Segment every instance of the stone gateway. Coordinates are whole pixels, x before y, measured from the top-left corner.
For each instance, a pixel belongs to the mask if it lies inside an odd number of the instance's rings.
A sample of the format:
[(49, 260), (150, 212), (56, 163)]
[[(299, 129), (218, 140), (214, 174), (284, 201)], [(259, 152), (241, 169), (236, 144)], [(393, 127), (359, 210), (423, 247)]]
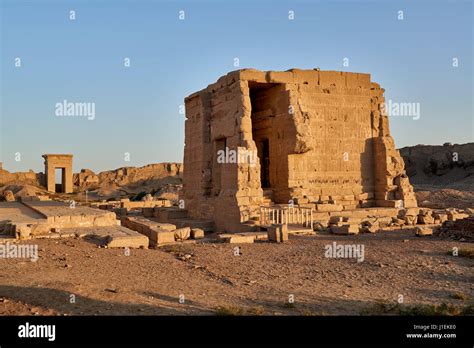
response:
[[(73, 182), (72, 161), (73, 155), (69, 154), (46, 154), (43, 155), (45, 167), (45, 186), (49, 192), (58, 193), (73, 193)], [(55, 173), (57, 169), (61, 171), (61, 184), (56, 184)]]

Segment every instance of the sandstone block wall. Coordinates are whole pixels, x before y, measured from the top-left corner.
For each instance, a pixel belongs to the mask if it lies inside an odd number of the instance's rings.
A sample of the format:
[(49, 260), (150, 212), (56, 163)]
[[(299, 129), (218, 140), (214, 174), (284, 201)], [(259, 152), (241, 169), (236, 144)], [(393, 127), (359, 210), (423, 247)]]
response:
[[(285, 204), (292, 200), (299, 204), (312, 203), (338, 203), (346, 209), (375, 206), (417, 206), (413, 191), (404, 171), (404, 163), (395, 147), (389, 132), (387, 116), (382, 113), (383, 89), (370, 80), (370, 74), (297, 69), (281, 72), (246, 69), (229, 73), (204, 89), (189, 96), (185, 101), (186, 109), (183, 196), (188, 211), (191, 217), (213, 219), (219, 229), (231, 230), (242, 221), (242, 216), (255, 216), (262, 204)], [(230, 150), (253, 151), (257, 154), (255, 161), (218, 163), (218, 151), (226, 148)]]

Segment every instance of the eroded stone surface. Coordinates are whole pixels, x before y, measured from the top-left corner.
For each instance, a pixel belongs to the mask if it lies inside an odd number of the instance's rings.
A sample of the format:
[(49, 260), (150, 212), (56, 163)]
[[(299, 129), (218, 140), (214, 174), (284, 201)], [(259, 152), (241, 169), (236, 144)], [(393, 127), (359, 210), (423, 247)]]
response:
[(48, 238), (79, 237), (85, 237), (95, 240), (100, 244), (112, 248), (142, 248), (147, 249), (149, 244), (148, 238), (144, 235), (123, 226), (114, 226), (73, 228), (65, 228), (60, 230), (56, 233), (49, 234)]
[(10, 202), (14, 202), (16, 200), (14, 195), (12, 191), (10, 190), (5, 190), (3, 194), (5, 201)]
[(413, 190), (405, 173), (403, 160), (396, 149), (389, 131), (388, 118), (383, 109), (385, 91), (366, 74), (344, 72), (294, 69), (281, 72), (246, 69), (229, 73), (204, 89), (189, 96), (185, 99), (186, 109), (183, 200), (191, 218), (214, 219), (218, 230), (235, 231), (238, 225), (257, 216), (260, 206), (292, 201), (298, 204), (316, 203), (315, 211), (325, 212), (351, 210), (357, 208), (377, 206), (399, 208), (417, 206)]
[(268, 240), (279, 243), (283, 242), (288, 241), (288, 230), (287, 225), (283, 224), (275, 224), (273, 225), (268, 227), (267, 232), (268, 236)]

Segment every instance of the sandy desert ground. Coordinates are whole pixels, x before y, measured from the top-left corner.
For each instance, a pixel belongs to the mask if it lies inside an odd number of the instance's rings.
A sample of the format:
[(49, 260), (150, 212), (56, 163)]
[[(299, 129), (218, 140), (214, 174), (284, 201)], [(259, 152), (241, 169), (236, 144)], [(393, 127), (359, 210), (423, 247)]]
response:
[[(39, 260), (5, 259), (0, 272), (0, 315), (220, 315), (349, 315), (391, 313), (387, 308), (397, 307), (397, 301), (403, 294), (404, 306), (445, 306), (450, 314), (472, 314), (472, 300), (474, 293), (473, 273), (474, 258), (449, 255), (454, 246), (462, 250), (473, 250), (472, 244), (429, 237), (417, 237), (408, 231), (387, 231), (376, 234), (362, 234), (354, 236), (337, 236), (326, 234), (311, 236), (290, 236), (289, 242), (284, 244), (261, 243), (236, 245), (232, 244), (183, 244), (145, 250), (132, 250), (128, 257), (122, 249), (105, 249), (85, 240), (72, 238), (25, 241), (21, 243), (37, 243), (39, 247)], [(324, 247), (334, 241), (341, 244), (363, 244), (365, 248), (365, 260), (325, 258)], [(239, 246), (239, 254), (235, 253), (235, 246)], [(71, 300), (75, 294), (75, 304)]]

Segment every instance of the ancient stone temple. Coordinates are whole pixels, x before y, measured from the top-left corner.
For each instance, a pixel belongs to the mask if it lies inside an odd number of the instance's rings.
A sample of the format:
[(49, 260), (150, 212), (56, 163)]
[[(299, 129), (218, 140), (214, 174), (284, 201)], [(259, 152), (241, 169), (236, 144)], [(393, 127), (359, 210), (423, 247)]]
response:
[[(45, 166), (45, 185), (48, 191), (58, 193), (73, 193), (73, 182), (72, 161), (73, 155), (69, 154), (46, 154), (43, 155)], [(56, 178), (55, 176), (56, 170), (60, 170), (61, 183), (56, 185)]]
[(191, 217), (213, 219), (219, 229), (231, 230), (241, 223), (258, 215), (261, 207), (288, 203), (309, 207), (315, 211), (348, 210), (366, 207), (415, 207), (416, 200), (404, 168), (404, 162), (396, 149), (389, 131), (388, 117), (384, 112), (384, 89), (371, 80), (370, 74), (328, 71), (294, 69), (283, 72), (246, 69), (229, 73), (204, 89), (185, 98), (186, 109), (183, 196), (186, 209)]

